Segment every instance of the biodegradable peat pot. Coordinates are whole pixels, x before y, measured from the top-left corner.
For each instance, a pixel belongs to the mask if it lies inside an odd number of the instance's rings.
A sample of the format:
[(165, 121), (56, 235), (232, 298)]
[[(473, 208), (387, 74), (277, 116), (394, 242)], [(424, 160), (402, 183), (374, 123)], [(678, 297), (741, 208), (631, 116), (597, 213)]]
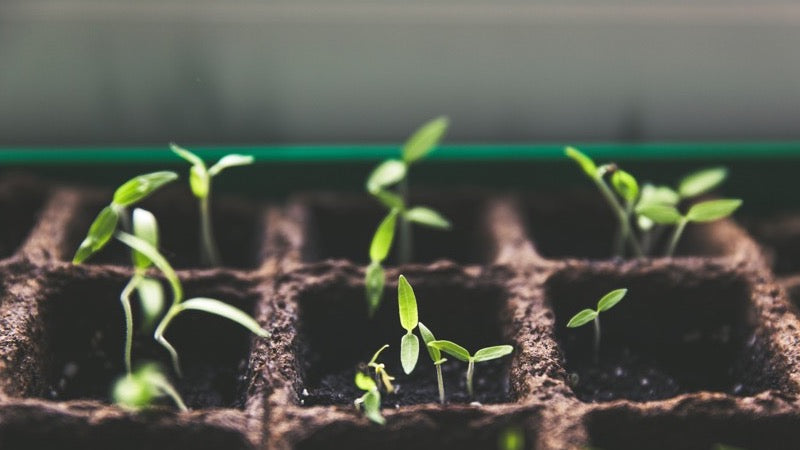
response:
[[(708, 449), (719, 443), (751, 449), (800, 449), (800, 350), (800, 322), (785, 289), (776, 283), (760, 247), (732, 220), (690, 227), (675, 259), (612, 260), (605, 257), (614, 226), (591, 192), (552, 196), (469, 191), (419, 195), (412, 203), (430, 205), (452, 219), (455, 228), (448, 232), (415, 229), (416, 263), (397, 267), (390, 256), (384, 303), (373, 319), (367, 319), (363, 283), (368, 244), (384, 210), (367, 195), (326, 193), (297, 195), (283, 207), (215, 197), (214, 218), (225, 265), (216, 269), (196, 269), (196, 209), (187, 191), (175, 188), (155, 195), (141, 206), (155, 212), (163, 229), (163, 251), (175, 264), (189, 294), (216, 296), (252, 313), (273, 336), (264, 341), (221, 319), (195, 314), (180, 317), (168, 334), (184, 358), (186, 377), (175, 382), (193, 411), (179, 414), (167, 405), (137, 414), (109, 405), (106, 394), (114, 377), (122, 372), (122, 316), (117, 295), (131, 273), (123, 247), (114, 245), (90, 263), (75, 267), (69, 261), (90, 221), (111, 194), (10, 178), (0, 184), (0, 215), (9, 219), (0, 248), (0, 448), (301, 449), (491, 449), (508, 428), (521, 429), (528, 449)], [(424, 349), (414, 374), (403, 376), (397, 352), (403, 332), (397, 316), (396, 279), (402, 272), (415, 288), (421, 320), (441, 339), (453, 339), (473, 350), (484, 345), (511, 344), (515, 350), (509, 357), (475, 366), (476, 405), (465, 396), (464, 364), (452, 360), (444, 366), (447, 404), (439, 405), (434, 369)], [(383, 344), (391, 345), (382, 358), (401, 389), (383, 397), (384, 428), (367, 421), (351, 404), (358, 395), (352, 380), (355, 369)], [(564, 328), (569, 317), (615, 287), (629, 287), (628, 297), (605, 316), (600, 364), (591, 363), (591, 330)], [(134, 357), (168, 361), (146, 332), (135, 335)]]

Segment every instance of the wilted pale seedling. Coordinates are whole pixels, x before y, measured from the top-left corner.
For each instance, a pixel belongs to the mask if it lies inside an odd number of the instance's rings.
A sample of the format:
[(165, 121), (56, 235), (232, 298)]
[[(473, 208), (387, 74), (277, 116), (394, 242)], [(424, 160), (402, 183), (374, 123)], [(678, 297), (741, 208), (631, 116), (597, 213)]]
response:
[(421, 322), (418, 323), (418, 328), (432, 361), (436, 368), (437, 379), (440, 403), (444, 404), (445, 400), (445, 395), (442, 372), (441, 365), (448, 360), (442, 357), (440, 349), (427, 345), (436, 340), (432, 332)]
[(380, 412), (381, 396), (376, 383), (371, 377), (359, 371), (355, 377), (355, 385), (366, 393), (354, 401), (355, 408), (363, 410), (365, 417), (374, 422), (381, 425), (385, 424), (385, 419)]
[(398, 302), (400, 321), (402, 327), (406, 330), (406, 334), (402, 337), (400, 350), (401, 356), (401, 364), (405, 373), (410, 374), (416, 365), (419, 353), (419, 341), (417, 337), (413, 332), (418, 324), (418, 314), (416, 298), (412, 288), (404, 276), (400, 275), (398, 281)]
[(672, 256), (676, 248), (680, 238), (687, 224), (691, 222), (712, 222), (727, 217), (742, 205), (741, 199), (719, 199), (698, 203), (690, 207), (685, 215), (681, 214), (677, 207), (672, 205), (656, 204), (645, 205), (637, 209), (638, 213), (658, 224), (667, 225), (676, 225), (664, 256)]
[(623, 299), (627, 292), (627, 289), (618, 289), (608, 293), (599, 300), (597, 306), (597, 310), (589, 309), (584, 309), (571, 318), (567, 325), (568, 328), (576, 328), (584, 325), (589, 322), (594, 322), (594, 360), (596, 364), (599, 360), (599, 352), (601, 335), (601, 331), (599, 317), (600, 313), (609, 310)]
[(385, 364), (376, 362), (379, 356), (389, 346), (388, 344), (383, 346), (373, 355), (372, 359), (368, 362), (367, 366), (375, 371), (375, 382), (383, 384), (387, 393), (393, 393), (395, 389), (391, 382), (395, 379), (394, 377), (389, 375), (385, 368)]
[(187, 411), (188, 409), (179, 394), (159, 368), (157, 364), (149, 363), (141, 366), (131, 373), (122, 376), (115, 382), (112, 393), (114, 403), (129, 409), (138, 410), (151, 406), (156, 399), (169, 396), (181, 411)]
[(164, 335), (170, 323), (182, 312), (192, 310), (201, 311), (220, 316), (238, 323), (257, 335), (263, 337), (269, 337), (269, 333), (265, 330), (251, 317), (241, 310), (216, 299), (201, 297), (192, 298), (184, 301), (182, 285), (175, 271), (165, 258), (149, 242), (127, 233), (118, 231), (115, 236), (119, 240), (151, 261), (153, 265), (159, 269), (167, 280), (172, 290), (173, 298), (172, 304), (156, 328), (154, 335), (155, 340), (165, 348), (170, 354), (175, 371), (180, 377), (181, 373), (178, 354), (174, 347), (165, 339)]
[[(434, 228), (450, 229), (450, 222), (436, 211), (422, 206), (408, 207), (408, 173), (412, 165), (426, 156), (435, 149), (447, 129), (448, 121), (446, 117), (439, 117), (425, 124), (408, 139), (402, 148), (402, 160), (390, 159), (383, 162), (374, 169), (366, 182), (367, 191), (378, 199), (389, 211), (377, 229), (370, 248), (370, 257), (371, 263), (367, 270), (365, 281), (367, 289), (367, 298), (370, 315), (376, 310), (380, 303), (384, 286), (382, 262), (387, 256), (392, 244), (398, 219), (400, 230), (398, 260), (401, 265), (412, 261), (412, 235), (411, 222)], [(391, 189), (397, 185), (396, 191)]]
[(210, 209), (211, 182), (214, 177), (227, 168), (252, 164), (254, 160), (253, 156), (248, 155), (230, 154), (223, 157), (215, 164), (208, 169), (202, 159), (193, 153), (174, 144), (169, 144), (172, 151), (192, 165), (190, 172), (190, 186), (194, 196), (198, 198), (200, 213), (200, 240), (201, 260), (205, 265), (216, 266), (220, 264), (219, 253), (214, 238)]
[(474, 364), (478, 362), (483, 362), (500, 358), (513, 352), (513, 347), (509, 345), (503, 345), (487, 347), (476, 351), (473, 356), (463, 347), (451, 341), (445, 340), (436, 340), (426, 344), (430, 347), (435, 348), (456, 358), (457, 359), (468, 363), (468, 368), (466, 376), (467, 388), (470, 397), (474, 398), (473, 384)]
[(130, 226), (127, 214), (127, 208), (134, 205), (144, 199), (164, 185), (178, 178), (176, 173), (168, 171), (163, 171), (136, 176), (119, 187), (115, 192), (111, 203), (102, 209), (91, 225), (86, 237), (81, 243), (73, 258), (73, 263), (80, 264), (104, 247), (112, 237), (117, 229), (120, 221), (124, 230), (130, 231)]

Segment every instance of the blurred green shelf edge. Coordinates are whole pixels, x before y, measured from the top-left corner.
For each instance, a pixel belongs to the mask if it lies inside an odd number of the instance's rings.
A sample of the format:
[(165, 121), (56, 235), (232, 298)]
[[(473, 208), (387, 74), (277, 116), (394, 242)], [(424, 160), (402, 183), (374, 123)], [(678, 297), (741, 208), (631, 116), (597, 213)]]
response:
[[(665, 143), (575, 143), (455, 145), (450, 144), (441, 146), (430, 158), (436, 160), (480, 161), (485, 160), (501, 161), (506, 160), (555, 160), (564, 158), (563, 149), (565, 145), (572, 145), (599, 159), (648, 160), (668, 160), (713, 159), (722, 160), (745, 159), (800, 159), (800, 141), (751, 141), (747, 142), (687, 142)], [(89, 164), (145, 164), (167, 162), (175, 162), (177, 157), (170, 152), (166, 144), (161, 146), (87, 147), (12, 147), (0, 147), (0, 164), (18, 165)], [(352, 162), (376, 160), (399, 156), (400, 144), (388, 145), (298, 145), (276, 146), (184, 146), (206, 158), (216, 158), (228, 153), (245, 153), (254, 155), (260, 162)]]

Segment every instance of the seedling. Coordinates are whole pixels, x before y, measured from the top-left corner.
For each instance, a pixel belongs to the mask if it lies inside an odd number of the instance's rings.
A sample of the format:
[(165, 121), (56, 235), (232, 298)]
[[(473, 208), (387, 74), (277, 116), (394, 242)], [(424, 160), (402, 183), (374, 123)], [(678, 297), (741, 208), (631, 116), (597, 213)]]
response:
[(386, 421), (380, 412), (381, 396), (376, 382), (369, 376), (359, 371), (355, 377), (355, 383), (357, 387), (366, 392), (362, 396), (354, 401), (354, 404), (357, 409), (362, 409), (366, 418), (380, 425), (384, 425)]
[(387, 393), (393, 393), (395, 389), (391, 382), (396, 378), (389, 375), (385, 368), (385, 364), (376, 362), (380, 354), (380, 353), (390, 346), (388, 344), (381, 347), (373, 356), (367, 366), (375, 371), (375, 380), (376, 384), (381, 383), (384, 385)]
[(406, 334), (401, 338), (401, 364), (405, 373), (410, 374), (416, 365), (419, 353), (419, 341), (413, 330), (418, 326), (418, 313), (416, 299), (413, 289), (404, 276), (400, 275), (398, 281), (398, 302), (400, 321), (402, 327), (406, 330)]
[[(152, 265), (152, 261), (144, 255), (137, 251), (132, 251), (132, 257), (134, 268), (134, 274), (124, 288), (120, 296), (125, 319), (126, 334), (124, 356), (124, 361), (127, 373), (131, 373), (131, 353), (133, 334), (133, 318), (130, 298), (135, 289), (138, 294), (146, 328), (150, 329), (163, 308), (164, 300), (163, 288), (159, 280), (147, 276), (147, 271)], [(156, 248), (158, 247), (158, 227), (155, 217), (148, 211), (138, 208), (133, 211), (133, 229), (134, 235)]]
[(176, 173), (168, 171), (162, 171), (136, 176), (119, 187), (115, 192), (111, 203), (102, 209), (91, 225), (86, 237), (81, 243), (73, 258), (73, 264), (80, 264), (104, 247), (113, 236), (121, 222), (124, 230), (130, 231), (130, 226), (127, 214), (127, 208), (134, 205), (147, 197), (164, 185), (178, 178)]
[(440, 349), (427, 345), (436, 340), (433, 334), (423, 323), (419, 322), (418, 324), (418, 328), (431, 358), (436, 368), (437, 379), (440, 403), (445, 404), (445, 395), (441, 365), (448, 360), (442, 357)]
[(208, 266), (220, 266), (219, 252), (214, 237), (210, 212), (210, 199), (212, 179), (225, 169), (238, 166), (248, 165), (253, 163), (255, 157), (248, 155), (230, 154), (223, 157), (214, 165), (208, 168), (201, 158), (191, 152), (173, 143), (169, 145), (172, 151), (192, 165), (189, 179), (192, 192), (199, 202), (200, 216), (200, 248), (201, 262)]
[(601, 312), (605, 312), (613, 307), (623, 299), (627, 293), (627, 289), (616, 289), (606, 294), (598, 301), (596, 310), (590, 309), (584, 309), (571, 318), (567, 324), (567, 328), (576, 328), (584, 325), (590, 322), (594, 322), (594, 361), (596, 365), (599, 360), (599, 353), (601, 334), (601, 330), (599, 317)]
[(113, 402), (127, 409), (139, 410), (151, 406), (155, 400), (161, 397), (170, 397), (181, 411), (187, 411), (188, 409), (177, 391), (155, 363), (149, 363), (141, 366), (135, 371), (122, 376), (116, 382), (112, 391)]
[(500, 358), (513, 352), (513, 347), (509, 345), (503, 345), (487, 347), (476, 351), (473, 356), (463, 347), (451, 341), (445, 340), (436, 340), (427, 344), (427, 346), (435, 348), (456, 358), (457, 359), (468, 363), (468, 367), (466, 376), (468, 395), (474, 399), (473, 381), (474, 369), (474, 364), (478, 362), (483, 362)]
[(269, 337), (269, 333), (265, 330), (251, 317), (241, 310), (216, 299), (201, 297), (192, 298), (184, 301), (182, 285), (176, 273), (170, 264), (158, 251), (155, 247), (145, 240), (118, 230), (114, 236), (119, 240), (151, 261), (153, 265), (159, 269), (167, 280), (172, 290), (172, 304), (156, 328), (153, 338), (169, 352), (175, 372), (181, 377), (181, 373), (178, 354), (174, 347), (165, 339), (164, 335), (170, 323), (184, 311), (196, 310), (220, 316), (238, 323), (260, 337)]
[(650, 204), (637, 209), (638, 213), (656, 223), (666, 225), (676, 225), (666, 251), (665, 256), (669, 257), (673, 255), (682, 234), (687, 224), (691, 222), (712, 222), (729, 216), (742, 205), (741, 199), (719, 199), (698, 203), (689, 208), (688, 212), (684, 216), (674, 205)]
[(394, 236), (394, 230), (399, 219), (400, 232), (398, 258), (399, 264), (406, 264), (412, 260), (412, 222), (425, 226), (441, 229), (448, 229), (452, 226), (447, 219), (433, 209), (424, 206), (408, 207), (408, 174), (412, 165), (425, 157), (433, 151), (443, 136), (448, 126), (448, 118), (439, 117), (423, 125), (407, 140), (402, 149), (402, 159), (390, 159), (383, 162), (374, 169), (368, 178), (366, 184), (367, 191), (381, 202), (389, 211), (377, 229), (370, 247), (370, 265), (367, 270), (365, 278), (368, 306), (371, 315), (379, 307), (384, 285), (382, 263), (388, 255)]

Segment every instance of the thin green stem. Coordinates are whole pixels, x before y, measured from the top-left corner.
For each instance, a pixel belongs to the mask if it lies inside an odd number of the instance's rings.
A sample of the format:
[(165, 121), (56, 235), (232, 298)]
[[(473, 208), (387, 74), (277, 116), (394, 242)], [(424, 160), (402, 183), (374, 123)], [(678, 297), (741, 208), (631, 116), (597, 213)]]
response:
[(600, 327), (599, 314), (594, 318), (594, 363), (597, 364), (599, 363), (599, 357), (600, 345), (601, 331)]
[(170, 308), (162, 320), (157, 327), (154, 333), (154, 339), (169, 352), (174, 369), (178, 377), (182, 377), (182, 372), (180, 368), (179, 356), (175, 349), (163, 336), (169, 323), (183, 310), (181, 303), (175, 303)]
[(156, 387), (173, 400), (180, 410), (184, 412), (189, 410), (188, 409), (177, 390), (167, 381), (157, 381), (154, 383)]
[(120, 300), (123, 308), (126, 331), (124, 354), (124, 362), (126, 371), (129, 375), (132, 371), (131, 356), (132, 350), (133, 328), (133, 318), (130, 298), (133, 291), (142, 279), (141, 271), (137, 270), (134, 276), (131, 278), (122, 291), (120, 295)]
[[(399, 243), (398, 264), (407, 264), (411, 262), (413, 257), (413, 239), (411, 223), (410, 221), (406, 219), (404, 214), (401, 214), (399, 218), (399, 224), (400, 230)], [(399, 184), (399, 193), (402, 198), (404, 206), (408, 204), (408, 182), (406, 177)]]
[(436, 364), (437, 379), (438, 385), (440, 403), (443, 404), (445, 403), (445, 395), (443, 379), (441, 364)]
[[(631, 231), (629, 217), (625, 210), (615, 197), (614, 194), (602, 178), (599, 176), (593, 179), (601, 193), (611, 207), (618, 219), (619, 223), (619, 228), (622, 242), (627, 242), (636, 257), (644, 257), (643, 253), (635, 237)], [(624, 256), (618, 253), (617, 256)]]
[(473, 384), (474, 366), (474, 361), (471, 357), (468, 363), (467, 378), (467, 387), (468, 393), (471, 399), (474, 398)]
[(675, 251), (680, 238), (685, 228), (688, 223), (688, 219), (684, 217), (678, 224), (675, 229), (672, 236), (668, 247), (665, 256), (668, 257), (672, 257)]
[(220, 262), (219, 253), (214, 240), (210, 210), (210, 194), (199, 199), (200, 213), (200, 234), (201, 262), (207, 266), (218, 266)]

